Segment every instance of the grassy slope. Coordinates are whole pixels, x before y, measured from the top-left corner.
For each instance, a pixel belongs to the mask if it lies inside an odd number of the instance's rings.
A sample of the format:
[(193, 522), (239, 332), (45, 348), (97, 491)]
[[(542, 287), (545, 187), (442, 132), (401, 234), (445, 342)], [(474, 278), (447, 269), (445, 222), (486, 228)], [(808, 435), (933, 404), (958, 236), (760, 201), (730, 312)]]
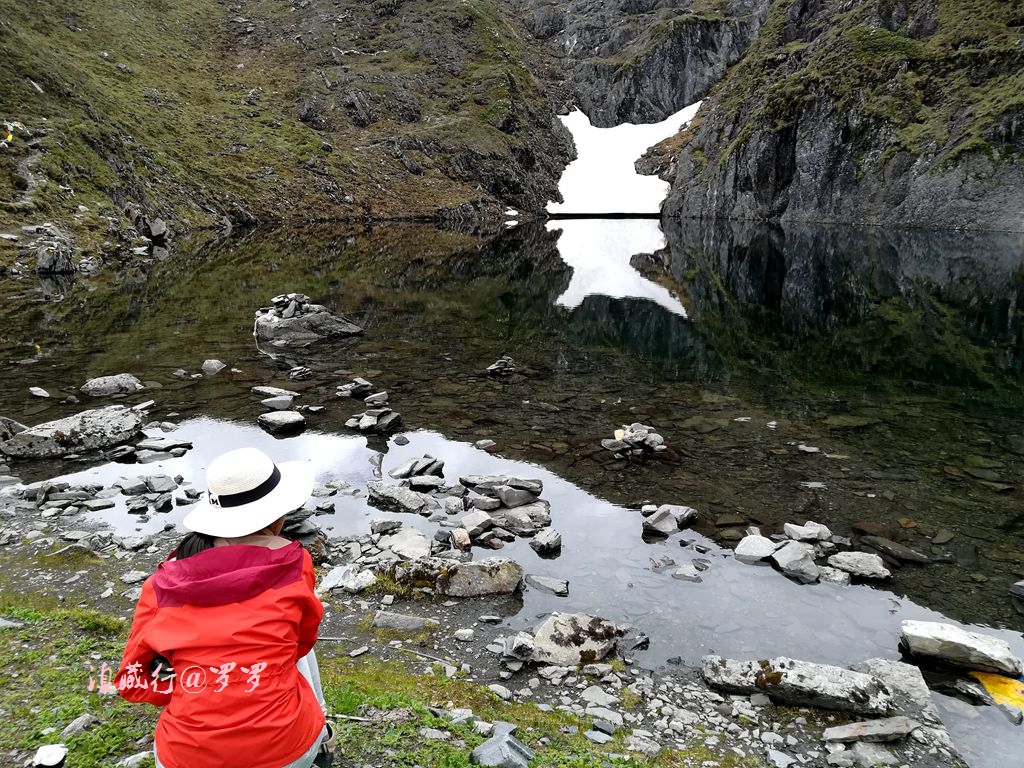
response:
[[(699, 138), (690, 154), (707, 161), (706, 171), (714, 172), (757, 132), (776, 133), (792, 125), (811, 104), (825, 99), (836, 112), (858, 110), (862, 118), (849, 141), (865, 163), (883, 165), (901, 153), (928, 157), (939, 166), (955, 161), (966, 152), (984, 152), (999, 160), (1019, 153), (997, 127), (1001, 118), (1024, 110), (1024, 48), (1021, 44), (1024, 4), (1017, 0), (918, 0), (907, 3), (911, 11), (936, 5), (938, 22), (935, 34), (915, 38), (902, 29), (892, 32), (879, 26), (877, 14), (884, 2), (859, 3), (813, 15), (795, 36), (792, 20), (793, 0), (775, 0), (767, 21), (747, 57), (730, 71), (708, 102), (702, 120), (665, 144), (675, 152)], [(883, 147), (868, 158), (866, 149)], [(872, 164), (862, 170), (881, 170)]]
[[(427, 216), (483, 197), (474, 179), (450, 180), (445, 162), (423, 158), (421, 173), (410, 172), (394, 150), (393, 141), (436, 142), (506, 162), (527, 141), (521, 130), (510, 129), (502, 114), (539, 95), (537, 84), (523, 67), (523, 44), (490, 0), (474, 0), (455, 6), (410, 0), (391, 16), (377, 4), (317, 1), (300, 10), (280, 0), (253, 0), (231, 8), (214, 0), (161, 0), (127, 5), (113, 0), (41, 0), (31, 3), (0, 0), (0, 101), (5, 119), (17, 119), (42, 138), (42, 168), (49, 180), (37, 197), (40, 212), (61, 218), (80, 203), (96, 209), (134, 199), (177, 220), (180, 227), (206, 223), (225, 213), (234, 217), (330, 218), (340, 216)], [(302, 103), (333, 100), (320, 72), (349, 87), (385, 90), (396, 82), (410, 86), (419, 101), (420, 119), (406, 124), (385, 113), (373, 124), (360, 129), (342, 110), (332, 115), (326, 130), (317, 130), (298, 119)], [(18, 199), (20, 182), (12, 167), (27, 151), (21, 134), (14, 148), (0, 157), (0, 202)], [(452, 57), (464, 63), (455, 69), (439, 58), (440, 41), (451, 37), (459, 29)], [(378, 56), (335, 54), (337, 50), (386, 51)], [(60, 183), (75, 190), (71, 199)]]
[[(519, 725), (518, 738), (538, 749), (537, 767), (564, 768), (644, 768), (695, 768), (712, 759), (719, 768), (757, 767), (761, 761), (697, 744), (685, 751), (667, 750), (654, 761), (641, 756), (615, 757), (626, 752), (622, 734), (606, 746), (598, 746), (581, 736), (587, 724), (562, 712), (544, 712), (532, 704), (504, 703), (482, 686), (393, 663), (334, 656), (334, 645), (325, 643), (317, 650), (330, 713), (371, 717), (372, 723), (338, 720), (338, 752), (342, 765), (450, 768), (468, 768), (471, 749), (486, 740), (467, 726), (455, 726), (431, 713), (428, 707), (471, 707), (476, 715), (491, 722), (502, 720)], [(22, 595), (0, 599), (0, 615), (24, 623), (20, 629), (0, 629), (0, 752), (20, 751), (24, 756), (43, 744), (63, 741), (69, 748), (69, 768), (106, 768), (122, 757), (149, 749), (158, 709), (87, 691), (91, 664), (97, 681), (101, 662), (118, 663), (128, 628), (127, 623), (86, 608), (56, 608), (54, 604)], [(102, 720), (78, 736), (62, 738), (59, 731), (71, 720), (87, 711)], [(450, 732), (451, 740), (429, 740), (419, 734), (423, 727)], [(403, 716), (386, 721), (373, 715), (404, 710)], [(43, 735), (42, 730), (55, 727), (58, 731)]]

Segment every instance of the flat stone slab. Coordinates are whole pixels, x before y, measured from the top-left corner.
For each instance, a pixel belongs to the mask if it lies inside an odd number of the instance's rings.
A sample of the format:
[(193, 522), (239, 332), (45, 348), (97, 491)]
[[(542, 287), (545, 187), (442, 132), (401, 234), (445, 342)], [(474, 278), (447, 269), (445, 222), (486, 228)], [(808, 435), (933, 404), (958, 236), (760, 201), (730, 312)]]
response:
[(911, 655), (930, 659), (963, 669), (992, 672), (1015, 678), (1024, 674), (1024, 663), (1014, 655), (1005, 641), (986, 635), (967, 631), (951, 624), (919, 621), (904, 621), (901, 626), (901, 638)]
[(922, 728), (921, 723), (904, 716), (897, 716), (888, 718), (855, 723), (829, 728), (824, 731), (823, 740), (827, 742), (840, 742), (847, 743), (856, 741), (875, 742), (887, 742), (894, 741), (904, 738), (917, 729)]
[(879, 680), (871, 675), (829, 665), (818, 664), (779, 657), (771, 660), (739, 661), (712, 655), (702, 658), (702, 672), (706, 681), (714, 687), (728, 692), (748, 695), (756, 693), (767, 694), (774, 702), (791, 705), (815, 707), (866, 714), (888, 714), (893, 705), (893, 699), (887, 687)]
[(31, 427), (0, 443), (0, 453), (21, 458), (48, 458), (110, 447), (129, 441), (138, 435), (142, 426), (142, 414), (119, 405), (108, 407), (84, 411), (75, 415)]
[(381, 481), (371, 481), (368, 485), (369, 500), (382, 508), (412, 513), (420, 513), (427, 505), (426, 499), (418, 493), (406, 487)]
[(867, 552), (842, 552), (829, 556), (827, 563), (834, 568), (860, 578), (877, 579), (888, 579), (892, 573), (886, 568), (883, 559), (878, 555)]
[(293, 434), (302, 431), (305, 425), (305, 420), (301, 413), (293, 411), (276, 411), (259, 415), (257, 421), (260, 427), (272, 434)]
[(372, 624), (373, 628), (384, 629), (402, 632), (417, 632), (438, 626), (438, 622), (431, 619), (381, 610), (375, 614)]

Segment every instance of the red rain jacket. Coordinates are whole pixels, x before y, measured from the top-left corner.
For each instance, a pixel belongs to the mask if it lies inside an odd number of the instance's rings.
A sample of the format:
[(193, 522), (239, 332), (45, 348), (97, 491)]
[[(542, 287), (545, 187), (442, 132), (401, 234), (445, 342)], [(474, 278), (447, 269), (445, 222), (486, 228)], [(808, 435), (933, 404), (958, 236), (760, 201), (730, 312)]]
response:
[[(298, 671), (295, 663), (314, 647), (324, 608), (314, 593), (315, 574), (310, 556), (298, 542), (276, 549), (253, 545), (217, 546), (186, 559), (164, 561), (144, 583), (123, 658), (114, 681), (124, 699), (166, 707), (159, 717), (155, 738), (157, 755), (165, 768), (280, 768), (298, 759), (321, 733), (326, 718), (308, 682)], [(169, 660), (175, 672), (171, 683), (153, 678), (151, 665), (158, 652)]]

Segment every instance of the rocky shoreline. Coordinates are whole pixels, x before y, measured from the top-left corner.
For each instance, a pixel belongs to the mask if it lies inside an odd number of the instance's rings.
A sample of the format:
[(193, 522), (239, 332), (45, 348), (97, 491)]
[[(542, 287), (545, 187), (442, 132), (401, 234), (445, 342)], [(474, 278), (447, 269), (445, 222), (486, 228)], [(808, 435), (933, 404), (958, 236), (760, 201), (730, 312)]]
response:
[[(922, 674), (912, 665), (872, 659), (852, 670), (789, 660), (746, 662), (708, 657), (701, 670), (642, 670), (636, 654), (647, 645), (642, 628), (619, 626), (595, 616), (552, 613), (531, 632), (505, 634), (493, 624), (504, 620), (492, 610), (471, 616), (480, 600), (499, 606), (526, 587), (566, 596), (572, 585), (540, 573), (528, 574), (512, 559), (490, 556), (476, 560), (473, 550), (496, 550), (518, 537), (529, 537), (537, 552), (557, 557), (561, 540), (541, 481), (512, 475), (477, 475), (446, 481), (444, 460), (424, 455), (393, 469), (385, 481), (378, 463), (366, 490), (371, 504), (387, 511), (417, 515), (440, 525), (433, 538), (396, 520), (374, 520), (367, 534), (331, 540), (315, 525), (316, 514), (332, 510), (331, 496), (364, 493), (338, 477), (317, 488), (309, 506), (288, 518), (286, 534), (302, 541), (324, 569), (319, 588), (329, 606), (340, 604), (374, 616), (364, 633), (428, 634), (430, 656), (462, 662), (444, 665), (444, 670), (485, 669), (492, 692), (506, 700), (533, 701), (592, 721), (586, 737), (597, 744), (625, 731), (629, 751), (648, 756), (702, 742), (782, 768), (794, 765), (874, 766), (880, 763), (938, 768), (963, 764), (933, 709)], [(83, 515), (115, 506), (114, 497), (127, 496), (127, 510), (142, 522), (199, 498), (194, 478), (130, 472), (123, 479), (110, 486), (45, 482), (23, 485), (10, 475), (0, 497), (5, 522), (0, 537), (10, 566), (40, 557), (45, 569), (24, 568), (16, 575), (27, 588), (40, 588), (65, 600), (80, 601), (88, 584), (87, 604), (112, 603), (129, 610), (140, 585), (181, 534), (170, 522), (157, 534), (121, 536), (84, 522)], [(7, 420), (9, 435), (0, 448), (22, 461), (30, 456), (76, 458), (79, 451), (144, 465), (152, 454), (167, 458), (191, 448), (189, 441), (174, 441), (174, 423), (142, 420), (152, 400), (133, 406), (109, 406), (71, 416), (75, 429), (56, 422), (27, 429)], [(809, 521), (770, 538), (751, 528), (737, 547), (736, 558), (752, 564), (769, 559), (781, 573), (800, 582), (878, 577), (884, 569), (881, 554), (849, 550), (851, 542)], [(664, 537), (694, 522), (699, 511), (668, 503), (640, 510), (645, 536)], [(137, 378), (121, 375), (90, 380), (82, 390), (141, 397)], [(940, 664), (988, 669), (978, 654), (986, 638), (961, 639), (964, 653), (938, 653)], [(384, 402), (366, 380), (342, 386), (342, 396)], [(788, 723), (775, 721), (761, 710), (781, 705), (807, 709)], [(996, 648), (1000, 672), (1020, 674), (1020, 663), (1005, 649)], [(675, 578), (699, 581), (702, 567), (697, 559), (677, 566)], [(935, 661), (934, 653), (913, 640), (929, 633), (909, 629), (904, 638), (911, 651)], [(86, 566), (62, 581), (55, 578), (69, 561)], [(846, 714), (832, 721), (808, 706), (843, 710)], [(857, 714), (890, 717), (851, 726), (849, 719)], [(258, 394), (290, 399), (295, 393), (264, 387)], [(897, 553), (879, 536), (870, 541), (889, 557)], [(359, 595), (383, 589), (386, 594), (375, 604)], [(636, 423), (637, 445), (654, 432)], [(947, 647), (952, 626), (936, 631)], [(835, 727), (828, 738), (810, 723)], [(392, 640), (388, 647), (406, 649), (405, 641)], [(127, 451), (120, 445), (129, 439), (137, 442)], [(867, 684), (876, 694), (857, 693)]]

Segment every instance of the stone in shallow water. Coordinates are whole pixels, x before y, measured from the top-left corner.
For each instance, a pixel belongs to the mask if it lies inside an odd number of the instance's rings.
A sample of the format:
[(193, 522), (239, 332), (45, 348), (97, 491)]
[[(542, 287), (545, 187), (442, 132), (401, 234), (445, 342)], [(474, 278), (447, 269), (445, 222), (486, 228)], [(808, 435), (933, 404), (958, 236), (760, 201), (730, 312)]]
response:
[(811, 521), (807, 521), (804, 526), (801, 526), (790, 523), (784, 524), (784, 532), (790, 539), (807, 542), (826, 541), (831, 538), (832, 532), (824, 525)]
[(643, 521), (643, 528), (644, 532), (653, 535), (666, 537), (679, 530), (679, 524), (677, 519), (674, 514), (666, 508), (662, 507)]
[(886, 569), (883, 561), (880, 556), (868, 553), (851, 551), (834, 554), (828, 558), (829, 566), (861, 578), (876, 579), (885, 579), (891, 576), (890, 570)]
[(378, 545), (381, 549), (389, 549), (400, 557), (412, 560), (429, 556), (431, 548), (430, 540), (421, 532), (412, 528), (405, 528), (390, 536), (382, 538)]
[(305, 425), (305, 419), (300, 413), (293, 411), (277, 411), (263, 414), (257, 418), (259, 426), (274, 435), (294, 434), (302, 431)]
[(781, 657), (770, 660), (740, 661), (712, 655), (702, 658), (702, 672), (705, 680), (714, 687), (733, 693), (745, 694), (764, 693), (777, 703), (800, 706), (806, 706), (868, 714), (887, 714), (893, 704), (892, 697), (884, 684), (874, 676), (829, 665), (817, 664)]
[(901, 638), (911, 655), (932, 659), (959, 668), (992, 672), (1018, 678), (1024, 671), (1024, 664), (1013, 653), (1005, 641), (989, 636), (965, 630), (953, 625), (939, 622), (904, 621), (901, 626)]
[(427, 504), (426, 499), (419, 494), (403, 486), (382, 481), (371, 481), (368, 485), (369, 498), (371, 502), (380, 507), (404, 512), (417, 513), (421, 512)]
[(261, 403), (263, 406), (272, 410), (287, 410), (291, 408), (294, 398), (289, 395), (278, 395), (280, 396), (270, 397), (262, 400)]
[(703, 582), (703, 579), (700, 575), (700, 571), (692, 564), (682, 564), (673, 572), (672, 577), (674, 579), (697, 583)]
[(567, 580), (535, 575), (527, 575), (525, 578), (526, 583), (531, 586), (558, 596), (568, 596), (569, 592), (569, 583)]
[(861, 537), (861, 543), (886, 555), (899, 561), (926, 564), (932, 562), (932, 558), (903, 545), (882, 537), (869, 535)]
[(115, 375), (99, 377), (88, 380), (80, 389), (84, 394), (97, 397), (118, 394), (130, 394), (142, 390), (144, 385), (133, 375), (125, 373)]
[(546, 528), (538, 533), (530, 542), (530, 547), (541, 556), (552, 554), (561, 550), (562, 542), (562, 537), (560, 533), (552, 528)]

